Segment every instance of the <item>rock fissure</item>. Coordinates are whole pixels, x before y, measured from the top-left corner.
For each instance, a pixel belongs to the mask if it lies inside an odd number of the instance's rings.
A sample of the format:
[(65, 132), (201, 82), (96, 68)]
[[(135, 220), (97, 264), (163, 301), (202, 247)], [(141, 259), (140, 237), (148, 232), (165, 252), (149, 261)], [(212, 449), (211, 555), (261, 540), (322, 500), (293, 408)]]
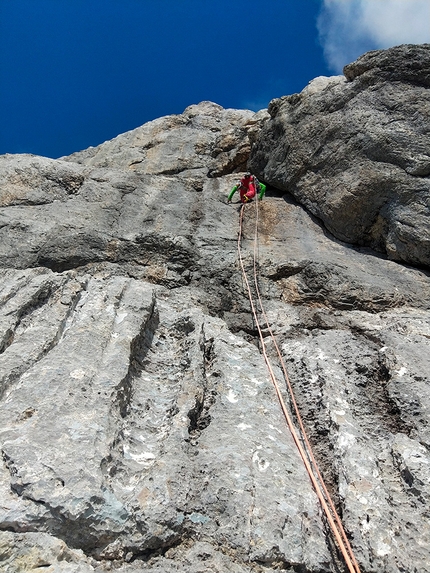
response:
[(22, 306), (18, 311), (16, 317), (15, 329), (18, 329), (22, 322), (26, 319), (32, 314), (47, 304), (54, 291), (54, 283), (47, 281), (41, 285), (31, 297), (29, 301)]
[(216, 372), (209, 373), (209, 371), (215, 358), (214, 343), (214, 338), (206, 339), (204, 328), (203, 324), (200, 336), (199, 346), (202, 353), (202, 385), (201, 392), (195, 396), (195, 404), (192, 409), (188, 411), (188, 417), (190, 421), (188, 428), (188, 432), (191, 445), (197, 446), (199, 437), (204, 430), (208, 427), (211, 422), (210, 410), (216, 400), (217, 391), (211, 382), (210, 374), (214, 378), (216, 378)]
[(3, 336), (3, 337), (0, 343), (0, 354), (4, 353), (7, 348), (13, 343), (14, 337), (14, 331), (11, 329), (7, 329)]
[(147, 318), (142, 326), (141, 330), (131, 343), (130, 348), (129, 367), (125, 377), (115, 389), (116, 396), (114, 402), (118, 407), (121, 417), (124, 418), (128, 415), (133, 392), (134, 381), (141, 375), (145, 368), (145, 362), (147, 354), (151, 351), (152, 342), (156, 331), (159, 325), (159, 315), (156, 303), (155, 295)]
[[(30, 282), (23, 288), (23, 295), (16, 293), (15, 299), (7, 298), (19, 308), (13, 308), (7, 315), (12, 317), (13, 327), (8, 329), (5, 334), (6, 342), (3, 346), (0, 361), (0, 377), (1, 383), (0, 396), (4, 395), (12, 385), (16, 385), (22, 376), (49, 354), (59, 343), (67, 327), (68, 322), (80, 298), (79, 287), (76, 294), (76, 285), (68, 291), (68, 283), (56, 284), (48, 279), (34, 289), (34, 285)], [(43, 333), (38, 332), (37, 325), (42, 315), (46, 318), (46, 327)], [(32, 349), (31, 353), (22, 355), (22, 350), (30, 342)], [(28, 298), (25, 293), (30, 290)], [(70, 300), (71, 306), (66, 306)], [(62, 304), (63, 298), (66, 304)]]

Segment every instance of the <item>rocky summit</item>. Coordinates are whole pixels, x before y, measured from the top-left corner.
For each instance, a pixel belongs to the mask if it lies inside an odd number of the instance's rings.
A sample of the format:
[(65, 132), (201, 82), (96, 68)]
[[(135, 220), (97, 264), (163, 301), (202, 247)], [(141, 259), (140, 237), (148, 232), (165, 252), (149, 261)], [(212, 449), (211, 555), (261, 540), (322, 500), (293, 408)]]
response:
[[(345, 76), (315, 79), (300, 93), (272, 101), (267, 111), (230, 110), (209, 102), (192, 105), (181, 114), (158, 119), (100, 145), (56, 160), (31, 155), (0, 156), (0, 439), (2, 455), (0, 474), (0, 569), (5, 572), (96, 573), (115, 571), (122, 573), (341, 573), (348, 571), (285, 420), (264, 359), (276, 356), (272, 331), (283, 358), (308, 437), (362, 573), (430, 573), (430, 233), (430, 45), (409, 45), (367, 53), (344, 69)], [(227, 194), (247, 168), (268, 185), (264, 200), (244, 206), (241, 251), (244, 267), (252, 278), (253, 261), (267, 321), (261, 322), (262, 345), (251, 309), (238, 256), (239, 202), (227, 203)], [(274, 366), (288, 410), (293, 406), (279, 365)]]

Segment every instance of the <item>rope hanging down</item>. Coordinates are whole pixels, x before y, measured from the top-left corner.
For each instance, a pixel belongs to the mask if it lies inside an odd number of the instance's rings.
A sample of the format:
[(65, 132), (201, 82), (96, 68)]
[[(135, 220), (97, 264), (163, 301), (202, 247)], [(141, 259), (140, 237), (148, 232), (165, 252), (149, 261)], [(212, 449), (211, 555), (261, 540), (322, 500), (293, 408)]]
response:
[[(245, 268), (242, 256), (241, 245), (243, 230), (243, 219), (245, 204), (241, 207), (239, 220), (238, 249), (238, 256), (254, 319), (260, 338), (261, 348), (276, 394), (288, 426), (296, 446), (302, 459), (338, 546), (343, 556), (350, 573), (360, 573), (359, 567), (337, 511), (319, 469), (306, 433), (283, 358), (263, 307), (262, 300), (258, 284), (257, 256), (259, 212), (258, 200), (254, 203), (256, 212), (255, 223), (253, 264), (253, 270), (254, 285), (259, 307), (277, 354), (283, 373), (294, 412), (301, 432), (298, 434), (284, 400), (277, 380), (265, 348), (265, 343), (250, 285)], [(301, 444), (303, 440), (305, 447)]]

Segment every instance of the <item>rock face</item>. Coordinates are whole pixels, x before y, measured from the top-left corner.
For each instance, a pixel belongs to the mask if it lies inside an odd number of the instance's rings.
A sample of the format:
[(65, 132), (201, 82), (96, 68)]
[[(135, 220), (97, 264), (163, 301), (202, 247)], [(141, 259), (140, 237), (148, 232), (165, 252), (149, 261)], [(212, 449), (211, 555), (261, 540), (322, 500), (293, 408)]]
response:
[(216, 177), (245, 169), (249, 156), (251, 141), (255, 140), (259, 124), (268, 114), (264, 109), (257, 114), (244, 110), (224, 109), (220, 106), (211, 102), (203, 102), (198, 105), (189, 106), (182, 114), (161, 118), (120, 136), (97, 147), (73, 154), (67, 160), (94, 166), (128, 169), (135, 173), (165, 175), (181, 175), (191, 182), (198, 176)]
[[(229, 111), (204, 101), (179, 115), (160, 119), (94, 148), (57, 160), (25, 155), (0, 157), (0, 425), (0, 439), (3, 461), (0, 471), (0, 560), (3, 571), (102, 572), (271, 573), (278, 570), (312, 573), (344, 572), (315, 494), (281, 412), (262, 356), (237, 260), (238, 204), (226, 205), (226, 196), (246, 163), (253, 142), (273, 124), (265, 112)], [(373, 251), (339, 241), (278, 183), (269, 189), (258, 210), (258, 248), (259, 284), (271, 329), (275, 331), (316, 456), (339, 510), (363, 573), (430, 572), (428, 506), (430, 498), (430, 401), (429, 396), (430, 278), (422, 268), (406, 267)], [(256, 204), (245, 206), (243, 253), (246, 268), (252, 267)], [(264, 326), (266, 352), (273, 358), (275, 349)], [(376, 67), (360, 59), (364, 74), (374, 75)], [(329, 80), (335, 91), (348, 84)], [(260, 138), (252, 162), (262, 155)], [(416, 252), (425, 250), (417, 240)]]
[(269, 107), (271, 117), (260, 134), (251, 157), (250, 167), (265, 181), (291, 193), (316, 216), (322, 220), (327, 228), (339, 239), (359, 245), (365, 245), (388, 254), (391, 259), (417, 265), (430, 266), (430, 234), (428, 222), (430, 205), (430, 45), (404, 45), (384, 51), (369, 52), (345, 68), (345, 77), (317, 78), (301, 93), (274, 100)]

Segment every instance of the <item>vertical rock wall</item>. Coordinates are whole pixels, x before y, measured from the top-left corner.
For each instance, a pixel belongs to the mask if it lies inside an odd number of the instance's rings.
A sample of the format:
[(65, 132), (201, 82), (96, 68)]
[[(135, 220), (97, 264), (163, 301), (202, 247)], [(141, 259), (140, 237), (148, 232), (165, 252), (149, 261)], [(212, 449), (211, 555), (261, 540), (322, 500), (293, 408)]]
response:
[[(264, 125), (274, 125), (265, 112), (230, 111), (205, 101), (180, 115), (159, 119), (102, 145), (56, 161), (29, 155), (0, 157), (0, 397), (0, 440), (3, 461), (0, 470), (0, 562), (5, 571), (100, 572), (196, 572), (270, 573), (278, 570), (316, 573), (344, 571), (313, 490), (283, 418), (263, 360), (237, 260), (238, 204), (226, 205), (226, 198)], [(428, 356), (430, 288), (428, 273), (335, 238), (273, 178), (259, 207), (259, 281), (269, 322), (278, 339), (312, 444), (363, 572), (429, 571), (429, 360)], [(256, 206), (252, 204), (245, 209), (243, 250), (246, 269), (251, 269)], [(335, 79), (314, 96), (332, 98), (345, 82)], [(254, 166), (261, 152), (261, 139), (250, 160)], [(266, 336), (266, 352), (273, 358), (273, 345)]]

